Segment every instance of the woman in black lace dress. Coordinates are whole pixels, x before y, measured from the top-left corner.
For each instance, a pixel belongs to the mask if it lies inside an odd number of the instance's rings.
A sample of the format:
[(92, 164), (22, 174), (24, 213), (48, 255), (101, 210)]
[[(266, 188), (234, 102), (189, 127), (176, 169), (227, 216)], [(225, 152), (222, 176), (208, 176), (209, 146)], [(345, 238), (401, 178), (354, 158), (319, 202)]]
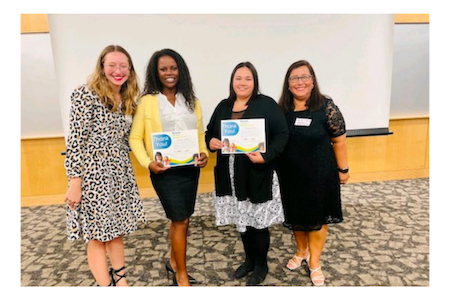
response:
[(343, 222), (341, 206), (340, 185), (346, 183), (349, 178), (347, 159), (345, 122), (341, 113), (331, 99), (321, 94), (313, 68), (307, 61), (301, 60), (291, 65), (286, 74), (281, 97), (279, 103), (286, 115), (286, 119), (289, 130), (289, 141), (281, 157), (280, 182), (285, 219), (284, 225), (293, 232), (297, 246), (297, 252), (288, 262), (287, 267), (292, 270), (299, 268), (305, 259), (309, 264), (311, 281), (315, 285), (323, 285), (325, 280), (320, 264), (320, 257), (327, 237), (327, 224)]

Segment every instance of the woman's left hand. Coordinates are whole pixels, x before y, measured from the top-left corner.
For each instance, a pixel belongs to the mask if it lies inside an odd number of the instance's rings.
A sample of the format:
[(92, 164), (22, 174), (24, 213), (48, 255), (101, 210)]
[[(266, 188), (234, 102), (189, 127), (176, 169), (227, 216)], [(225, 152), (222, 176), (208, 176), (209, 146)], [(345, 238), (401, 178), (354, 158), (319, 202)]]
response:
[(348, 173), (343, 173), (339, 172), (339, 176), (340, 182), (341, 184), (345, 184), (347, 183), (350, 176), (350, 174)]
[(208, 158), (205, 153), (201, 152), (200, 155), (199, 159), (198, 160), (196, 165), (198, 166), (196, 167), (202, 168), (206, 166), (208, 161)]
[(258, 164), (262, 164), (266, 162), (265, 161), (260, 152), (249, 152), (251, 153), (246, 153), (247, 157), (254, 163)]
[(82, 195), (81, 178), (79, 177), (75, 177), (70, 179), (70, 184), (67, 191), (65, 195), (65, 201), (73, 211), (81, 202)]

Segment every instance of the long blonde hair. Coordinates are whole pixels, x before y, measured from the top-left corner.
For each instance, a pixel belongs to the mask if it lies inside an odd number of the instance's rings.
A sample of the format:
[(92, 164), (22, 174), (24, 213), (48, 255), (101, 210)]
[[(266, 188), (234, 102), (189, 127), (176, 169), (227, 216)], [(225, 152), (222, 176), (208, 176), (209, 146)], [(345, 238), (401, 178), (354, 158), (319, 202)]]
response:
[(94, 73), (88, 78), (88, 85), (90, 89), (94, 91), (99, 95), (100, 99), (111, 111), (116, 112), (119, 106), (118, 103), (114, 100), (113, 91), (104, 73), (104, 62), (106, 54), (113, 52), (120, 52), (127, 56), (129, 64), (130, 72), (128, 79), (121, 87), (120, 92), (122, 99), (122, 112), (128, 115), (134, 115), (137, 106), (136, 103), (136, 99), (140, 93), (139, 88), (137, 75), (134, 68), (131, 57), (127, 51), (122, 47), (118, 45), (109, 45), (103, 50), (98, 59)]

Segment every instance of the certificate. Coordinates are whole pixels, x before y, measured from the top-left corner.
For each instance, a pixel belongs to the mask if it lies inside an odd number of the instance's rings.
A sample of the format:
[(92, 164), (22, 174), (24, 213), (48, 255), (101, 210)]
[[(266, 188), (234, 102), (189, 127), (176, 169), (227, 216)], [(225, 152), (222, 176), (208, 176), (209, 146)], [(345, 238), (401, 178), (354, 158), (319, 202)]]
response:
[(167, 132), (152, 133), (151, 138), (152, 136), (153, 156), (154, 160), (163, 163), (165, 167), (174, 167), (186, 165), (196, 165), (199, 156), (198, 135), (197, 128), (192, 130), (188, 130)]
[(224, 154), (228, 154), (233, 153), (237, 154), (241, 153), (258, 152), (265, 153), (266, 145), (265, 119), (261, 118), (257, 119), (251, 119), (221, 120), (221, 134), (223, 147), (221, 152)]

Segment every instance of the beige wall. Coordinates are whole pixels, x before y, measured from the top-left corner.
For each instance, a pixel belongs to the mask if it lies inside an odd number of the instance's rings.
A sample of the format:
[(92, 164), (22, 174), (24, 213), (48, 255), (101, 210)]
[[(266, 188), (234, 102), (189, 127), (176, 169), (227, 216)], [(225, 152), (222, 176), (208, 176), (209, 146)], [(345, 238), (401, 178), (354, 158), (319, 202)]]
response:
[[(49, 32), (49, 27), (47, 18), (47, 14), (21, 14), (21, 33), (26, 33)], [(429, 14), (395, 14), (395, 23), (429, 23)]]
[[(351, 169), (351, 182), (419, 177), (429, 177), (429, 118), (417, 118), (413, 119), (390, 120), (390, 130), (394, 132), (394, 135), (347, 138), (349, 165)], [(63, 162), (64, 158), (60, 153), (66, 150), (63, 136), (54, 138), (32, 139), (21, 139), (21, 193), (22, 197), (57, 195), (65, 193), (67, 184)], [(23, 14), (21, 20), (21, 33), (48, 32), (48, 24), (46, 15)], [(133, 165), (140, 189), (150, 189), (151, 185), (148, 176), (148, 171), (141, 167), (132, 154)], [(429, 14), (404, 14), (395, 16), (395, 23), (429, 23)], [(202, 170), (200, 182), (211, 188), (213, 183), (212, 168), (215, 163), (215, 156), (212, 155), (208, 166)]]

